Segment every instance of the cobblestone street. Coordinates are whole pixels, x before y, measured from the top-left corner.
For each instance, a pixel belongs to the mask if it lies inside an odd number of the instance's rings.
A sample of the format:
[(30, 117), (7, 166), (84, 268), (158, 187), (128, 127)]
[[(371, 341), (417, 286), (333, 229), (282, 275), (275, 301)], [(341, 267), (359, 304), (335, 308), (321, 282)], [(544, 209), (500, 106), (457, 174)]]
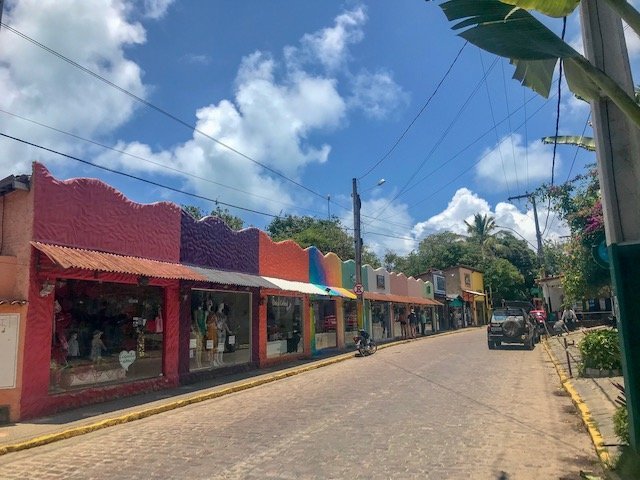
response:
[(256, 388), (46, 446), (0, 457), (0, 478), (5, 479), (265, 479), (356, 478), (378, 479), (578, 479), (580, 470), (598, 472), (597, 457), (579, 417), (560, 386), (556, 372), (540, 345), (530, 352), (517, 346), (488, 351), (484, 329), (441, 336), (379, 350), (371, 357), (353, 359)]

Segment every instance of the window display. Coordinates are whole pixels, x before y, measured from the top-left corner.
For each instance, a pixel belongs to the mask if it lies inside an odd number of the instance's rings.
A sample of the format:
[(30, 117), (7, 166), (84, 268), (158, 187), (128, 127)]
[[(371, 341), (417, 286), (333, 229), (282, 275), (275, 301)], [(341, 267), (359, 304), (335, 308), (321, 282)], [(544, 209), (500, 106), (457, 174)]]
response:
[(283, 355), (299, 353), (304, 351), (302, 323), (302, 299), (298, 297), (278, 296), (267, 296), (267, 358), (277, 357)]
[(231, 365), (249, 363), (251, 355), (250, 341), (251, 333), (251, 293), (235, 292), (194, 289), (191, 296), (192, 308), (192, 319), (189, 345), (190, 371), (208, 368), (217, 368)]
[(160, 376), (162, 372), (163, 341), (162, 288), (156, 287), (76, 280), (57, 280), (55, 288), (52, 337), (50, 390), (55, 392), (107, 383), (115, 383)]
[(343, 305), (344, 319), (344, 333), (345, 345), (351, 345), (355, 344), (354, 337), (357, 337), (359, 335), (359, 331), (357, 321), (357, 310), (356, 301), (346, 300)]
[(322, 299), (317, 299), (312, 301), (312, 306), (315, 322), (315, 346), (316, 350), (333, 347), (337, 347), (337, 334), (336, 336), (337, 322), (335, 301)]
[(380, 340), (389, 338), (391, 336), (390, 325), (390, 310), (388, 302), (375, 302), (371, 301), (372, 325), (372, 336), (374, 340)]

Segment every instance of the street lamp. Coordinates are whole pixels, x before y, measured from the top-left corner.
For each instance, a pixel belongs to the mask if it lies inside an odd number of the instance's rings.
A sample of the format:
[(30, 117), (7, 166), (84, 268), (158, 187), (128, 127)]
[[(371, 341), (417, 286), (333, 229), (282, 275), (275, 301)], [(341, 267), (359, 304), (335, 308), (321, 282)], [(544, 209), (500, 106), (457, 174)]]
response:
[[(361, 201), (358, 192), (357, 178), (352, 178), (352, 185), (353, 210), (354, 218), (354, 234), (355, 256), (355, 281), (356, 285), (362, 285), (361, 269), (362, 267), (362, 250), (363, 242), (361, 237), (360, 216)], [(363, 293), (356, 293), (357, 297), (356, 304), (356, 314), (359, 329), (363, 328)], [(380, 179), (377, 184), (364, 191), (368, 191), (385, 183), (386, 179)]]

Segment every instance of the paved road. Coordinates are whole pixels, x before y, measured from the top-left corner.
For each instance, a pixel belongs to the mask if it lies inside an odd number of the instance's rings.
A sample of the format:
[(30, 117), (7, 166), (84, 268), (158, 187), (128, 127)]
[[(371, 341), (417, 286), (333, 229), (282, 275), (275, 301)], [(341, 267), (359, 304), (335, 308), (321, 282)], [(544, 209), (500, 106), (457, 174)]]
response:
[(242, 392), (38, 448), (0, 457), (0, 478), (5, 479), (272, 479), (358, 478), (375, 479), (579, 479), (578, 470), (598, 471), (594, 449), (541, 346), (530, 352), (519, 348), (488, 351), (484, 331), (476, 330), (427, 339), (381, 350), (372, 357), (358, 358)]

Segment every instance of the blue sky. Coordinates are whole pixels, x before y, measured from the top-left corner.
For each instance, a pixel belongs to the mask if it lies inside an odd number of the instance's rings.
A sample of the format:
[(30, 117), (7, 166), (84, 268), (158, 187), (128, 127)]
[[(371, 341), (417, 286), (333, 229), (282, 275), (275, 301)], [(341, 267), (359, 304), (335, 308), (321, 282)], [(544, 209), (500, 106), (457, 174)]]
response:
[[(426, 235), (446, 228), (463, 233), (463, 221), (477, 212), (495, 215), (498, 223), (516, 230), (534, 244), (533, 212), (525, 202), (508, 203), (506, 198), (550, 181), (552, 146), (541, 145), (539, 138), (553, 134), (557, 97), (543, 99), (510, 79), (514, 69), (507, 62), (467, 45), (439, 90), (390, 155), (365, 177), (361, 177), (391, 149), (426, 103), (465, 42), (453, 34), (437, 3), (421, 1), (245, 0), (186, 1), (174, 0), (7, 0), (2, 21), (204, 132), (202, 136), (110, 87), (5, 29), (0, 32), (0, 82), (5, 93), (0, 100), (0, 131), (96, 163), (224, 202), (273, 215), (292, 213), (326, 217), (329, 209), (351, 227), (351, 178), (360, 178), (365, 242), (381, 255), (388, 249), (405, 255)], [(212, 209), (214, 204), (105, 172), (1, 137), (0, 176), (29, 172), (30, 161), (41, 160), (60, 178), (85, 176), (101, 178), (140, 203), (168, 200)], [(561, 107), (560, 134), (581, 134), (588, 116), (588, 106), (574, 99), (565, 87)], [(573, 175), (595, 160), (594, 155), (564, 146), (557, 149), (555, 177), (564, 182), (574, 161)], [(273, 217), (229, 209), (250, 224), (264, 228)], [(29, 122), (25, 118), (129, 153), (121, 154)], [(579, 46), (579, 23), (576, 14), (568, 22), (567, 40)], [(567, 231), (552, 215), (544, 237), (556, 238)], [(628, 46), (634, 62), (640, 49), (635, 38)], [(374, 187), (379, 178), (387, 180), (383, 186)], [(549, 24), (559, 32), (560, 20)], [(545, 221), (545, 205), (538, 208)], [(233, 147), (239, 154), (214, 141)]]

